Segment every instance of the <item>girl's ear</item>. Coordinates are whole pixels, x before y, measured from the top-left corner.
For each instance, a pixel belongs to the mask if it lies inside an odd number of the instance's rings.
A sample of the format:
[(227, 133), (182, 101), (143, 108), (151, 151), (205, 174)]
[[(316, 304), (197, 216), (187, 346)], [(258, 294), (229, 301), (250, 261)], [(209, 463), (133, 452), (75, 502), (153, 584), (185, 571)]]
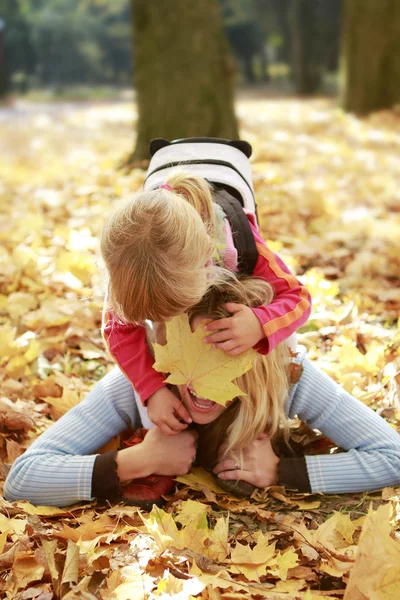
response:
[(171, 143), (167, 140), (163, 138), (156, 138), (152, 140), (151, 141), (149, 147), (149, 152), (152, 157), (153, 155), (160, 149), (170, 145)]
[(233, 140), (229, 142), (230, 146), (234, 147), (242, 152), (248, 158), (250, 158), (252, 154), (252, 147), (250, 143), (244, 140)]

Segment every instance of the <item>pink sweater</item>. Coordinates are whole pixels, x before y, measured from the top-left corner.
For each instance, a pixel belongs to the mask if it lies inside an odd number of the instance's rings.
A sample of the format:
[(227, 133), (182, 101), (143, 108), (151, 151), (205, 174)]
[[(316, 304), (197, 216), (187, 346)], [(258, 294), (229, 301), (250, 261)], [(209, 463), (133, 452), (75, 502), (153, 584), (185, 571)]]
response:
[[(273, 288), (275, 296), (271, 303), (252, 309), (262, 324), (265, 336), (254, 348), (260, 353), (267, 354), (281, 342), (285, 340), (307, 321), (311, 311), (311, 297), (307, 290), (289, 270), (278, 255), (269, 250), (259, 233), (253, 213), (246, 213), (255, 239), (259, 256), (253, 274), (256, 277), (266, 280)], [(165, 376), (153, 369), (154, 359), (148, 348), (146, 340), (146, 332), (143, 326), (118, 322), (112, 309), (105, 307), (103, 335), (110, 352), (121, 369), (132, 383), (143, 403), (164, 384)], [(224, 258), (225, 266), (234, 270), (234, 253), (229, 240), (229, 228), (227, 228), (227, 246)]]

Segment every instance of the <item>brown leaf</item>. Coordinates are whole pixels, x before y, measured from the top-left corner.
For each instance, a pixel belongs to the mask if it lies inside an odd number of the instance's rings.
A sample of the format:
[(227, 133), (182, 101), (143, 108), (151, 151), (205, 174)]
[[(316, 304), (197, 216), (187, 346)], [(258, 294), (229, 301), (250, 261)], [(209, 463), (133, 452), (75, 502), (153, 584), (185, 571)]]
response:
[(25, 431), (33, 429), (34, 425), (33, 420), (28, 416), (24, 414), (9, 410), (5, 411), (0, 411), (0, 426), (12, 431), (24, 430)]

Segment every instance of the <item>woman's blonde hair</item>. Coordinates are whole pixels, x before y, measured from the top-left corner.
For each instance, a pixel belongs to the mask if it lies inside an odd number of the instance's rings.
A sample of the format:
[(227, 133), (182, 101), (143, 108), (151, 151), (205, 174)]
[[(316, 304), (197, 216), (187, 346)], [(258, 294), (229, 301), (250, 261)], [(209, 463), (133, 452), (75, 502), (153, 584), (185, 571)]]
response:
[[(289, 388), (288, 370), (289, 364), (289, 351), (286, 343), (282, 343), (266, 355), (257, 354), (253, 368), (239, 378), (235, 382), (244, 394), (236, 399), (228, 409), (215, 421), (207, 425), (198, 427), (201, 431), (199, 439), (198, 457), (203, 466), (212, 467), (215, 462), (218, 449), (222, 442), (226, 443), (224, 455), (235, 449), (239, 461), (243, 449), (263, 432), (267, 432), (270, 437), (275, 436), (282, 425), (285, 439), (288, 439), (289, 427), (284, 411), (284, 403), (287, 397)], [(205, 315), (215, 318), (224, 318), (228, 313), (223, 307), (224, 302), (233, 302), (253, 307), (270, 303), (274, 297), (271, 286), (263, 280), (247, 277), (239, 280), (229, 272), (221, 271), (221, 276), (214, 278), (212, 286), (201, 301), (189, 311), (190, 318), (201, 315)]]
[(200, 300), (207, 288), (207, 265), (212, 255), (216, 225), (210, 185), (205, 179), (183, 173), (176, 173), (165, 181), (171, 189), (163, 187), (152, 191), (142, 191), (118, 207), (107, 220), (101, 236), (101, 250), (109, 276), (109, 302), (120, 318), (129, 322), (140, 322), (144, 320), (163, 321), (182, 312)]

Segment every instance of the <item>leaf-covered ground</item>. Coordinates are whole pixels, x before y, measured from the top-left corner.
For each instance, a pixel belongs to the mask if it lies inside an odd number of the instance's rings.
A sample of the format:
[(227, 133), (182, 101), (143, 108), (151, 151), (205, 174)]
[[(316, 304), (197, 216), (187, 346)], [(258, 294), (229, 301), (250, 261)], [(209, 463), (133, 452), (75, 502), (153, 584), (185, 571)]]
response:
[[(369, 494), (326, 496), (287, 495), (281, 487), (258, 493), (252, 501), (239, 501), (224, 494), (206, 473), (197, 471), (184, 478), (164, 508), (142, 515), (133, 507), (90, 505), (61, 510), (0, 501), (0, 597), (18, 600), (50, 600), (54, 598), (137, 600), (151, 598), (199, 598), (212, 600), (242, 598), (380, 600), (398, 598), (400, 579), (399, 503), (395, 488)], [(135, 113), (129, 104), (43, 106), (23, 105), (0, 112), (0, 448), (4, 477), (10, 465), (48, 425), (81, 399), (110, 366), (100, 336), (100, 316), (104, 279), (97, 253), (97, 241), (103, 219), (115, 199), (140, 187), (144, 172), (138, 168), (127, 174), (117, 169), (119, 161), (131, 148)], [(336, 381), (399, 428), (400, 336), (398, 320), (400, 300), (400, 116), (386, 112), (362, 121), (341, 112), (329, 101), (316, 101), (244, 99), (237, 104), (243, 134), (254, 146), (253, 167), (262, 232), (308, 286), (314, 299), (314, 314), (300, 336), (310, 354)], [(308, 452), (330, 451), (328, 442), (295, 425), (292, 439)]]

